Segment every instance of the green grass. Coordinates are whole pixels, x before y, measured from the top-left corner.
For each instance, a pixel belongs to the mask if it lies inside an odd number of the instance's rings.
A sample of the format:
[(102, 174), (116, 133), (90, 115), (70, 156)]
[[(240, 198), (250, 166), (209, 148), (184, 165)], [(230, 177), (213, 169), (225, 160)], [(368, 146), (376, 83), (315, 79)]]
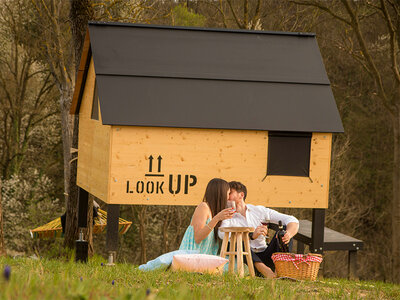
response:
[[(295, 282), (284, 280), (267, 280), (260, 278), (240, 278), (230, 275), (213, 275), (166, 271), (141, 272), (135, 266), (128, 264), (118, 264), (113, 267), (101, 266), (107, 262), (100, 257), (94, 257), (86, 264), (76, 263), (72, 261), (50, 260), (45, 259), (37, 260), (26, 258), (13, 259), (9, 258), (0, 258), (0, 269), (2, 274), (6, 264), (11, 267), (11, 278), (7, 282), (1, 274), (0, 283), (0, 299), (314, 299), (400, 299), (400, 286), (378, 282), (371, 282), (351, 281), (340, 279), (320, 279), (315, 282)], [(150, 295), (146, 296), (146, 291), (150, 291)]]

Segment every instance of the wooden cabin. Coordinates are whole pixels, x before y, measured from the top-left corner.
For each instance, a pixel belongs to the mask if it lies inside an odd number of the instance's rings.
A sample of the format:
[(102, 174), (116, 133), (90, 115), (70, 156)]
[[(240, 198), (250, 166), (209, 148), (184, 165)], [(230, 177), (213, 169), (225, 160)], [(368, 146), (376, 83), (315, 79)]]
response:
[(79, 139), (77, 185), (108, 204), (183, 205), (196, 205), (202, 200), (207, 182), (214, 177), (243, 182), (248, 188), (248, 202), (270, 207), (327, 208), (328, 204), (332, 133), (344, 131), (314, 34), (156, 26), (148, 25), (91, 22), (87, 33), (71, 110), (71, 114), (79, 114)]
[(314, 35), (257, 31), (242, 31), (166, 27), (126, 24), (90, 23), (78, 80), (71, 112), (80, 114), (77, 185), (109, 204), (188, 205), (197, 205), (202, 199), (206, 185), (211, 178), (217, 177), (244, 182), (249, 190), (249, 202), (272, 207), (303, 207), (328, 208), (329, 179), (332, 133), (343, 129)]
[[(333, 246), (324, 239), (324, 212), (328, 205), (332, 134), (343, 132), (342, 124), (314, 34), (177, 27), (116, 23), (90, 22), (86, 37), (71, 107), (71, 114), (79, 114), (79, 135), (77, 184), (80, 188), (79, 213), (78, 223), (80, 227), (87, 227), (86, 215), (88, 192), (108, 204), (107, 247), (112, 253), (116, 251), (118, 243), (119, 204), (169, 205), (196, 205), (202, 201), (207, 183), (215, 177), (242, 182), (248, 187), (248, 203), (274, 207), (313, 208), (313, 223), (298, 234), (301, 243), (308, 243), (313, 252), (322, 252), (324, 248), (346, 250), (353, 254), (363, 245), (348, 238), (345, 247), (340, 241)], [(88, 249), (77, 243), (77, 257)]]

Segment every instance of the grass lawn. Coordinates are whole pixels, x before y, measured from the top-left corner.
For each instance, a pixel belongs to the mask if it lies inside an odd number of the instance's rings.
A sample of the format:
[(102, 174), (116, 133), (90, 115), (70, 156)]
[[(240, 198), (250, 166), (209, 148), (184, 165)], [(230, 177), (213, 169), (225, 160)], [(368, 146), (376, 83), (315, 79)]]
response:
[[(377, 282), (350, 281), (342, 279), (319, 279), (315, 282), (295, 282), (284, 280), (267, 280), (260, 278), (240, 278), (229, 275), (213, 275), (166, 271), (141, 272), (136, 266), (122, 263), (112, 267), (105, 266), (106, 260), (99, 257), (92, 258), (87, 265), (70, 261), (22, 258), (0, 258), (0, 269), (2, 274), (0, 280), (0, 299), (314, 299), (400, 299), (400, 285), (396, 285)], [(6, 265), (10, 266), (11, 270), (10, 279), (6, 280), (3, 274)]]

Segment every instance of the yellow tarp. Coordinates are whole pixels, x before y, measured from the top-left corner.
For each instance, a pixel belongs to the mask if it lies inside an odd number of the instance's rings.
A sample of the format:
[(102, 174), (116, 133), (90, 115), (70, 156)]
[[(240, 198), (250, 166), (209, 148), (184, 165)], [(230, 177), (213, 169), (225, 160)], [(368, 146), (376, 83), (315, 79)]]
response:
[[(50, 238), (63, 237), (61, 221), (60, 217), (44, 225), (30, 231), (32, 238)], [(94, 218), (94, 222), (93, 231), (94, 234), (101, 233), (106, 228), (107, 222), (107, 213), (99, 208), (98, 211), (98, 217)], [(125, 234), (130, 227), (132, 223), (121, 218), (119, 218), (119, 234)]]

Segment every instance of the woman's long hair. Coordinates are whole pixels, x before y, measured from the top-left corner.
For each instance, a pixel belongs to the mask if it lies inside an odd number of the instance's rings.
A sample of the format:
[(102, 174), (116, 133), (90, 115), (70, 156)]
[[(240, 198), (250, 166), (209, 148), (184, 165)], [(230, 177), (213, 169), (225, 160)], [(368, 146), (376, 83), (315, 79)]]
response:
[[(226, 208), (227, 204), (227, 193), (229, 189), (229, 185), (227, 181), (217, 178), (213, 178), (207, 185), (203, 201), (207, 203), (211, 211), (212, 217), (213, 217), (217, 214), (222, 210)], [(220, 220), (214, 228), (214, 236), (217, 241), (218, 238), (218, 229), (221, 224)]]

